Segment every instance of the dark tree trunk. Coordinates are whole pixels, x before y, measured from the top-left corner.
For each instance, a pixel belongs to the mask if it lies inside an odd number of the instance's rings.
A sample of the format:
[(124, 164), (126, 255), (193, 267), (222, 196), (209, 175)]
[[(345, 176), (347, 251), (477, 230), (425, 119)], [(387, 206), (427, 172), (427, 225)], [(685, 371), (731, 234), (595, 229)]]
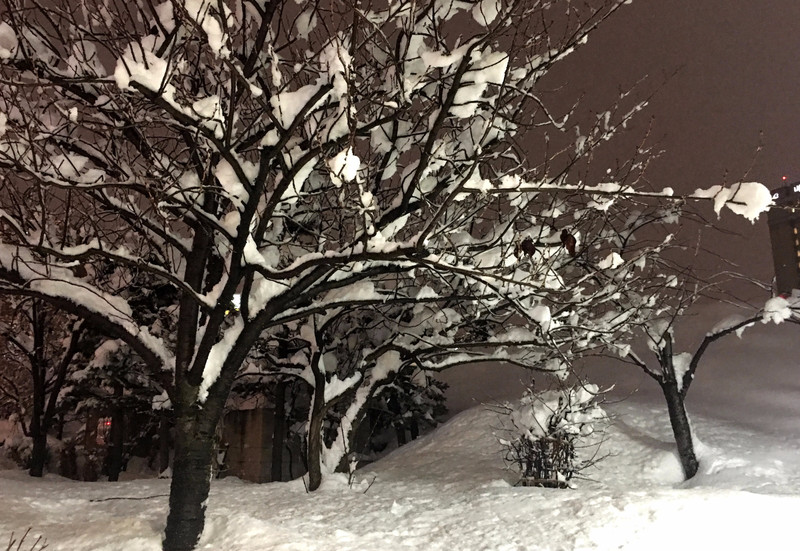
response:
[(175, 454), (174, 458), (169, 501), (169, 510), (162, 550), (167, 551), (193, 551), (203, 531), (207, 498), (209, 494), (213, 451), (213, 431), (205, 430), (198, 430), (198, 423), (193, 416), (181, 416), (176, 422)]
[(325, 375), (315, 370), (315, 385), (309, 423), (308, 436), (307, 451), (309, 482), (308, 488), (310, 492), (318, 489), (321, 484), (322, 477), (321, 464), (323, 445), (322, 430), (324, 418), (327, 411), (324, 400), (325, 384)]
[(404, 446), (407, 442), (406, 432), (404, 424), (401, 422), (394, 423), (394, 428), (398, 445), (400, 447)]
[(418, 420), (416, 418), (412, 417), (409, 424), (410, 436), (412, 441), (417, 439), (420, 433)]
[(285, 445), (285, 440), (287, 431), (285, 413), (285, 404), (287, 384), (285, 381), (279, 381), (276, 385), (274, 393), (274, 402), (275, 402), (271, 457), (271, 481), (283, 481), (283, 452)]
[(398, 447), (402, 447), (407, 443), (405, 423), (401, 416), (400, 418), (401, 410), (400, 406), (395, 399), (389, 399), (387, 402), (387, 406), (395, 419), (392, 424), (395, 432), (398, 445)]
[(58, 422), (56, 426), (56, 438), (59, 440), (63, 440), (63, 434), (65, 422), (65, 414), (63, 411), (58, 414)]
[(33, 392), (32, 416), (30, 426), (30, 434), (33, 444), (29, 474), (34, 477), (43, 477), (47, 456), (47, 433), (49, 428), (45, 414), (46, 392), (46, 369), (45, 350), (46, 316), (40, 310), (38, 301), (34, 301), (32, 309), (33, 351), (31, 359), (31, 369)]
[(162, 412), (159, 423), (158, 434), (159, 435), (158, 442), (159, 446), (158, 451), (158, 464), (159, 474), (167, 470), (170, 466), (170, 451), (171, 447), (170, 438), (170, 422), (167, 413)]
[[(124, 411), (120, 405), (115, 405), (112, 411), (110, 434), (110, 445), (108, 451), (108, 460), (107, 464), (109, 481), (118, 481), (123, 464), (123, 453), (125, 428)], [(123, 393), (123, 388), (121, 384), (115, 384), (115, 397), (120, 400)]]
[(691, 428), (685, 407), (684, 398), (675, 382), (666, 381), (660, 385), (667, 403), (669, 416), (675, 440), (678, 448), (678, 452), (685, 479), (691, 479), (698, 471), (699, 464), (695, 454)]
[(34, 430), (32, 426), (31, 433), (33, 443), (29, 473), (33, 477), (42, 477), (44, 473), (44, 469), (47, 461), (47, 433), (38, 428)]

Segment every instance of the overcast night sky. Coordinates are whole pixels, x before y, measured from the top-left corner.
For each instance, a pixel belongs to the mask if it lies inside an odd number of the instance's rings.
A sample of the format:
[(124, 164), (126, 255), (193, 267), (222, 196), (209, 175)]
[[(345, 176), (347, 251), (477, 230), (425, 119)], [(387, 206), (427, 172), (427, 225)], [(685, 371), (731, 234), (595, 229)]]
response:
[[(646, 75), (641, 95), (657, 90), (646, 114), (640, 120), (643, 126), (654, 116), (654, 134), (663, 153), (653, 164), (649, 174), (655, 188), (669, 186), (684, 192), (716, 184), (744, 179), (762, 182), (772, 189), (780, 186), (783, 174), (792, 182), (800, 180), (800, 70), (800, 3), (796, 0), (656, 0), (634, 0), (603, 25), (582, 48), (565, 61), (556, 77), (572, 89), (582, 91), (597, 109), (607, 108), (618, 90), (629, 88)], [(725, 227), (747, 234), (742, 238), (713, 236), (714, 250), (742, 266), (742, 271), (768, 281), (773, 274), (765, 216), (753, 226), (728, 211), (721, 216)], [(756, 157), (759, 144), (764, 147)]]

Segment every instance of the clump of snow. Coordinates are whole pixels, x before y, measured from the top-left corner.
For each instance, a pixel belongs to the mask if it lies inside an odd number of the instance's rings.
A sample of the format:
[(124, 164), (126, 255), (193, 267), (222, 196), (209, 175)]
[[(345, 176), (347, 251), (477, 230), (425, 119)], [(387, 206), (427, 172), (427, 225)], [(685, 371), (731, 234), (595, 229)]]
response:
[(427, 66), (434, 68), (445, 68), (461, 61), (469, 47), (469, 44), (465, 44), (449, 53), (437, 52), (426, 50), (419, 51), (421, 58)]
[(616, 252), (612, 252), (605, 258), (598, 263), (598, 267), (601, 269), (615, 269), (624, 264), (624, 261), (620, 255)]
[(714, 199), (714, 211), (719, 215), (723, 206), (753, 222), (757, 219), (760, 214), (768, 209), (772, 203), (772, 195), (768, 188), (762, 184), (755, 182), (743, 182), (734, 184), (727, 189), (718, 184), (707, 189), (697, 189), (690, 197), (699, 198)]
[(171, 32), (175, 29), (174, 12), (172, 3), (170, 0), (166, 0), (160, 4), (156, 5), (154, 9), (155, 14), (161, 24), (167, 32)]
[(535, 320), (541, 327), (543, 332), (547, 332), (550, 328), (551, 323), (552, 319), (551, 315), (551, 311), (549, 307), (545, 305), (537, 305), (531, 309), (530, 314), (531, 318)]
[(505, 52), (492, 52), (490, 48), (484, 51), (476, 51), (472, 53), (470, 69), (465, 73), (464, 78), (454, 97), (454, 103), (450, 110), (453, 115), (460, 118), (469, 118), (475, 114), (481, 102), (488, 101), (483, 97), (490, 84), (500, 84), (504, 81), (509, 58)]
[(126, 49), (121, 59), (117, 61), (114, 76), (117, 86), (121, 89), (129, 89), (131, 82), (136, 82), (148, 89), (154, 91), (160, 90), (166, 83), (168, 68), (167, 60), (159, 57), (154, 53), (155, 45), (155, 37), (147, 36), (141, 40), (141, 43), (132, 43)]
[(18, 40), (11, 26), (7, 22), (0, 21), (0, 60), (10, 59), (15, 55), (18, 44)]
[(298, 15), (295, 21), (295, 31), (298, 37), (304, 40), (308, 39), (311, 32), (316, 27), (317, 21), (317, 10), (313, 9), (307, 9)]
[(324, 392), (324, 398), (325, 402), (329, 402), (335, 398), (340, 396), (351, 389), (361, 381), (362, 377), (361, 372), (357, 372), (343, 380), (335, 376), (325, 385)]
[[(238, 175), (231, 164), (223, 158), (214, 169), (214, 175), (233, 204), (239, 207), (247, 202), (249, 195)], [(243, 162), (240, 166), (247, 167)]]
[(500, 0), (480, 0), (472, 9), (472, 16), (480, 25), (487, 26), (491, 24), (496, 18), (500, 12), (501, 8)]
[(205, 120), (205, 125), (213, 131), (218, 139), (223, 137), (223, 115), (219, 96), (213, 95), (195, 101), (192, 105), (192, 110), (194, 114)]
[(284, 128), (288, 128), (299, 114), (320, 89), (320, 84), (310, 84), (301, 87), (294, 91), (287, 91), (274, 95), (270, 99), (270, 103), (276, 116)]
[(515, 426), (524, 428), (525, 432), (524, 437), (531, 439), (539, 439), (558, 431), (562, 431), (568, 434), (589, 435), (592, 431), (591, 421), (605, 418), (605, 414), (599, 406), (589, 407), (599, 395), (599, 388), (595, 385), (585, 385), (580, 387), (547, 391), (539, 393), (529, 393), (521, 399), (519, 404), (510, 415)]
[(778, 324), (793, 317), (793, 312), (787, 300), (782, 297), (778, 296), (770, 299), (765, 303), (762, 323), (770, 323), (770, 322)]
[(227, 12), (227, 7), (222, 3), (217, 3), (210, 0), (184, 0), (184, 5), (186, 10), (190, 17), (196, 21), (202, 28), (206, 35), (209, 47), (215, 55), (221, 58), (227, 58), (229, 54), (226, 44), (227, 38), (220, 23), (210, 12), (211, 6), (222, 6)]
[(685, 352), (678, 354), (672, 356), (672, 364), (677, 383), (678, 383), (678, 389), (682, 387), (685, 374), (689, 371), (692, 356), (689, 352)]
[[(734, 314), (726, 317), (717, 322), (712, 328), (711, 330), (706, 333), (707, 336), (711, 336), (730, 329), (744, 322), (747, 318), (739, 314)], [(750, 324), (744, 325), (735, 331), (737, 337), (741, 338), (745, 330), (752, 326), (754, 324)]]
[(344, 182), (352, 182), (356, 178), (361, 162), (360, 158), (353, 153), (352, 147), (348, 147), (327, 161), (332, 181), (337, 187), (341, 187)]
[(339, 41), (333, 41), (324, 48), (320, 55), (320, 62), (324, 71), (328, 74), (328, 79), (333, 88), (333, 95), (338, 98), (341, 98), (347, 94), (348, 88), (347, 76), (349, 73), (352, 59), (349, 53)]
[(112, 356), (120, 350), (121, 341), (113, 339), (110, 339), (105, 341), (96, 349), (91, 362), (90, 362), (89, 367), (103, 367), (109, 364)]

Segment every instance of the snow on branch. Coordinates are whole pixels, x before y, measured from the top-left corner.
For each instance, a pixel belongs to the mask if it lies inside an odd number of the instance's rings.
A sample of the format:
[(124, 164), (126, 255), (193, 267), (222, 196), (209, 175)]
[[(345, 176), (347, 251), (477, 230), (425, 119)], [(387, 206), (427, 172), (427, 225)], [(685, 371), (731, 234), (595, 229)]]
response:
[(772, 194), (765, 185), (755, 182), (740, 182), (727, 188), (717, 184), (707, 189), (698, 189), (687, 198), (696, 199), (712, 199), (714, 203), (714, 210), (719, 215), (723, 206), (753, 222), (773, 204)]

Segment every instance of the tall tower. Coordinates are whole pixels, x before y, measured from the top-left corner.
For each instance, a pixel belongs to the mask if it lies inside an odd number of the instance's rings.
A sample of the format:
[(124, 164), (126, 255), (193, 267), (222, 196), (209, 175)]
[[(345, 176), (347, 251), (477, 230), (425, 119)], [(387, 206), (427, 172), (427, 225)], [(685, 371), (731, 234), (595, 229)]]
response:
[(776, 283), (776, 289), (779, 294), (791, 294), (793, 289), (800, 289), (800, 182), (773, 190), (773, 200), (775, 204), (768, 212), (767, 219), (769, 228)]

